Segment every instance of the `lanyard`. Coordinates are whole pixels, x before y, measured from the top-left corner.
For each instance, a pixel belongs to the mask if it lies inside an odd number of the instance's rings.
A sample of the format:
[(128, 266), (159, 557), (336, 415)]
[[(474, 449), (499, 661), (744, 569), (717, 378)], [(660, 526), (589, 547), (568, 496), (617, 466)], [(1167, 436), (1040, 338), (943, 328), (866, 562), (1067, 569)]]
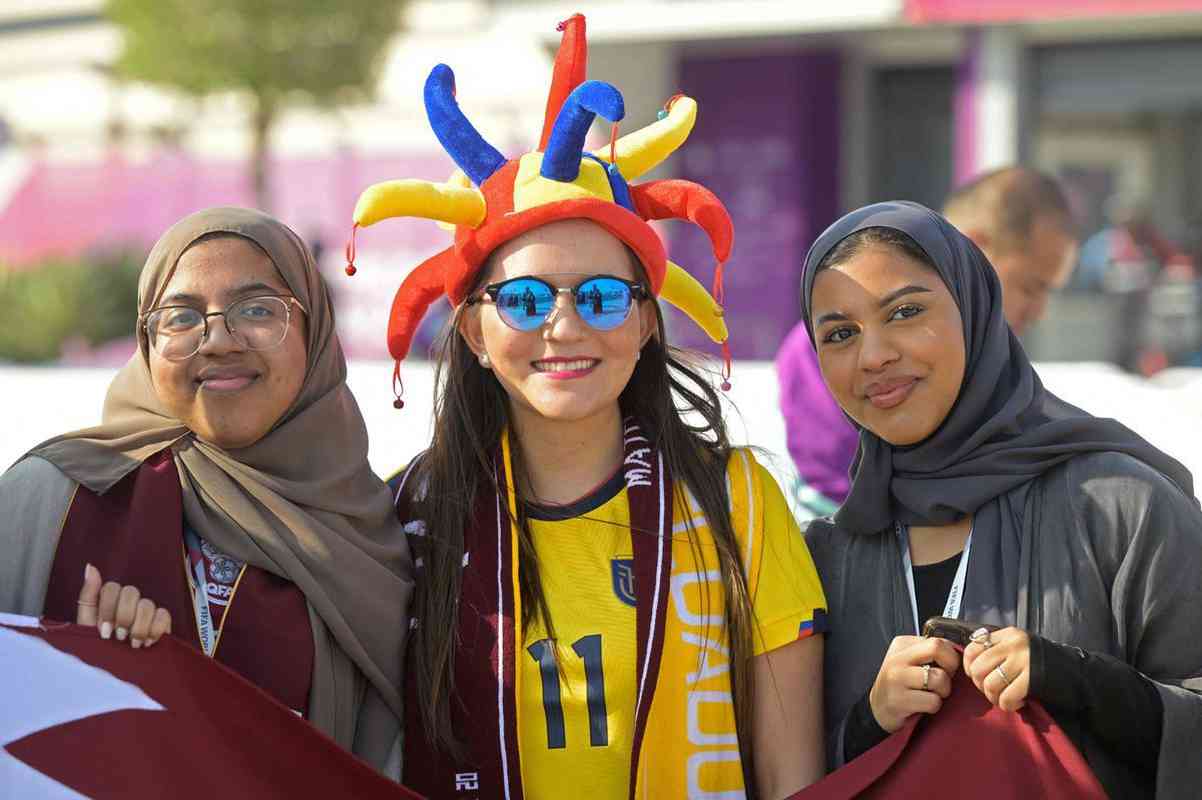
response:
[[(193, 599), (194, 612), (199, 640), (203, 654), (212, 658), (220, 640), (223, 627), (233, 601), (233, 593), (231, 593), (221, 625), (214, 626), (208, 595), (208, 578), (204, 556), (192, 558), (188, 550), (192, 549), (200, 555), (202, 549), (199, 537), (189, 529), (185, 535), (186, 545), (184, 551), (185, 564)], [(235, 592), (247, 565), (243, 564), (234, 585)]]
[[(966, 540), (942, 615), (949, 618), (958, 618), (962, 600), (972, 539), (972, 529)], [(915, 635), (920, 635), (921, 629), (919, 624), (916, 592), (909, 543), (908, 528), (897, 523), (895, 528), (902, 554), (903, 567), (910, 599)]]
[(192, 590), (198, 634), (202, 650), (206, 656), (213, 656), (217, 634), (213, 631), (212, 616), (208, 599), (207, 582), (203, 560), (199, 560), (193, 566), (194, 572)]

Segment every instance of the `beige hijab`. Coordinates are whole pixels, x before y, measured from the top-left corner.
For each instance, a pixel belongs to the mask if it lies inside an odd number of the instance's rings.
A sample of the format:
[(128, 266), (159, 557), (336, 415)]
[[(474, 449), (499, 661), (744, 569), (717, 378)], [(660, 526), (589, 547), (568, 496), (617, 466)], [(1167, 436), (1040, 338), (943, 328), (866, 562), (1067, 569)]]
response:
[[(251, 239), (269, 255), (286, 283), (308, 312), (306, 379), (295, 401), (267, 435), (247, 448), (227, 452), (201, 440), (163, 409), (149, 373), (145, 332), (138, 326), (139, 350), (118, 374), (109, 389), (100, 426), (54, 438), (30, 452), (51, 462), (83, 486), (102, 493), (156, 452), (171, 446), (181, 482), (185, 516), (192, 527), (218, 549), (295, 583), (303, 591), (310, 609), (316, 652), (310, 707), (312, 722), (341, 744), (377, 762), (389, 742), (365, 742), (358, 715), (366, 686), (355, 667), (399, 720), (401, 716), (401, 682), (412, 584), (410, 555), (387, 486), (371, 472), (367, 459), (367, 433), (360, 411), (345, 382), (346, 364), (337, 336), (329, 294), (307, 247), (291, 229), (261, 212), (238, 208), (215, 208), (193, 214), (171, 227), (154, 246), (142, 271), (139, 288), (139, 314), (155, 306), (185, 249), (207, 233), (225, 232)], [(368, 728), (388, 725), (363, 719)]]

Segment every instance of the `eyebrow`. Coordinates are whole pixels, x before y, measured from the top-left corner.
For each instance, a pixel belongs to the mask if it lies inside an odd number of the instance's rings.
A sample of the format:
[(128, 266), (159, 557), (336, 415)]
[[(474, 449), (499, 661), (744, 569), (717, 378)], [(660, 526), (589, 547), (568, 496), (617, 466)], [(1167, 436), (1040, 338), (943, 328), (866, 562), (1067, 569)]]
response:
[(816, 328), (828, 322), (837, 321), (846, 321), (850, 318), (840, 312), (830, 312), (819, 317), (814, 324)]
[[(273, 295), (277, 295), (286, 290), (275, 287), (262, 282), (255, 281), (238, 286), (227, 293), (227, 297), (237, 297), (260, 293)], [(204, 298), (197, 295), (185, 292), (176, 292), (161, 298), (160, 304), (167, 305), (182, 303), (198, 303), (204, 301)]]
[[(889, 293), (878, 302), (878, 308), (883, 308), (901, 297), (911, 294), (928, 293), (934, 291), (926, 287), (912, 284), (900, 288)], [(817, 318), (814, 324), (816, 328), (828, 322), (841, 321), (846, 321), (850, 319), (847, 315), (841, 312), (830, 312)]]
[(930, 293), (933, 291), (925, 286), (911, 284), (898, 289), (890, 293), (881, 299), (878, 304), (878, 308), (883, 308), (901, 297), (909, 294), (924, 293)]

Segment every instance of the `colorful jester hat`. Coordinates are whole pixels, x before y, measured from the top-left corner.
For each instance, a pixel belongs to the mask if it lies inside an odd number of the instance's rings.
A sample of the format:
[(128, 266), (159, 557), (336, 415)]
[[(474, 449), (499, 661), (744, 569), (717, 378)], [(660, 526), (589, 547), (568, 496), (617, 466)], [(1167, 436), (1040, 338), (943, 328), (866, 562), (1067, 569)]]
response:
[[(707, 188), (681, 179), (628, 184), (655, 167), (684, 142), (696, 120), (697, 102), (680, 94), (669, 100), (657, 123), (618, 139), (617, 124), (624, 116), (623, 97), (608, 83), (585, 80), (587, 54), (584, 17), (578, 14), (558, 26), (564, 32), (555, 63), (539, 149), (509, 161), (480, 135), (457, 105), (452, 69), (441, 64), (433, 68), (424, 86), (424, 101), (433, 132), (460, 169), (444, 184), (409, 179), (374, 184), (361, 195), (354, 211), (354, 228), (347, 249), (347, 274), (354, 274), (354, 230), (391, 217), (425, 217), (455, 226), (453, 245), (423, 262), (405, 278), (393, 301), (388, 329), (388, 347), (396, 363), (393, 378), (396, 408), (401, 408), (400, 362), (406, 357), (413, 335), (430, 304), (444, 294), (457, 306), (464, 301), (488, 255), (500, 245), (527, 231), (557, 220), (576, 218), (590, 219), (628, 245), (643, 263), (653, 294), (682, 310), (724, 349), (724, 390), (729, 388), (730, 356), (722, 308), (722, 268), (732, 248), (733, 228), (724, 206)], [(685, 270), (668, 260), (662, 242), (647, 220), (687, 219), (707, 231), (717, 263), (713, 297)], [(584, 152), (585, 137), (597, 114), (614, 124), (610, 145), (597, 153)]]

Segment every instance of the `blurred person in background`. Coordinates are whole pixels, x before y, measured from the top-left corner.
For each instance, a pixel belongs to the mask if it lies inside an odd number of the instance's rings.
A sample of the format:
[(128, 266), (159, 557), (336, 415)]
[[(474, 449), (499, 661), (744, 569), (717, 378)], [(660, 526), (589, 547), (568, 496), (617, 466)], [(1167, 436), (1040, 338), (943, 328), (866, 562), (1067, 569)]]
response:
[(1123, 339), (1117, 355), (1120, 365), (1126, 369), (1147, 376), (1176, 364), (1197, 362), (1202, 344), (1198, 319), (1200, 298), (1192, 256), (1163, 233), (1156, 224), (1147, 198), (1131, 193), (1119, 193), (1108, 199), (1106, 209), (1109, 225), (1088, 238), (1082, 247), (1080, 263), (1073, 277), (1073, 287), (1082, 291), (1103, 292), (1121, 299), (1121, 312), (1129, 332)]
[(1193, 278), (1193, 269), (1190, 257), (1165, 236), (1154, 223), (1152, 213), (1146, 199), (1132, 193), (1118, 193), (1108, 200), (1105, 210), (1109, 225), (1091, 236), (1082, 244), (1080, 262), (1072, 281), (1074, 288), (1096, 291), (1128, 291), (1148, 288), (1167, 269), (1172, 276)]
[(217, 207), (188, 216), (169, 229), (152, 249), (140, 276), (136, 352), (110, 385), (99, 426), (59, 436), (36, 447), (0, 478), (0, 611), (97, 626), (100, 636), (146, 648), (168, 631), (243, 676), (385, 774), (399, 780), (401, 681), (412, 580), (407, 542), (394, 513), (389, 489), (368, 467), (366, 428), (349, 388), (327, 289), (304, 242), (285, 225), (255, 210)]
[(823, 380), (805, 326), (799, 322), (786, 337), (775, 359), (779, 390), (779, 403), (785, 423), (787, 448), (799, 475), (791, 491), (795, 515), (802, 521), (832, 515), (846, 496), (850, 486), (849, 470), (857, 448), (859, 435), (835, 402)]
[(1006, 167), (983, 174), (951, 193), (945, 202), (942, 215), (980, 248), (997, 273), (1001, 286), (1005, 319), (1016, 335), (1021, 337), (1044, 315), (1051, 292), (1065, 287), (1071, 277), (1078, 253), (1078, 246), (1072, 214), (1065, 193), (1053, 177), (1024, 167)]
[[(1019, 337), (1044, 315), (1051, 292), (1064, 287), (1072, 274), (1078, 250), (1071, 210), (1065, 194), (1054, 178), (1026, 167), (1011, 166), (986, 172), (950, 193), (942, 214), (980, 248), (997, 272), (1002, 288), (1005, 320)], [(815, 353), (804, 325), (799, 323), (784, 340), (776, 359), (782, 413), (785, 419), (787, 446), (800, 477), (793, 491), (795, 509), (804, 519), (830, 515), (846, 497), (850, 484), (849, 472), (859, 437), (822, 382)]]

